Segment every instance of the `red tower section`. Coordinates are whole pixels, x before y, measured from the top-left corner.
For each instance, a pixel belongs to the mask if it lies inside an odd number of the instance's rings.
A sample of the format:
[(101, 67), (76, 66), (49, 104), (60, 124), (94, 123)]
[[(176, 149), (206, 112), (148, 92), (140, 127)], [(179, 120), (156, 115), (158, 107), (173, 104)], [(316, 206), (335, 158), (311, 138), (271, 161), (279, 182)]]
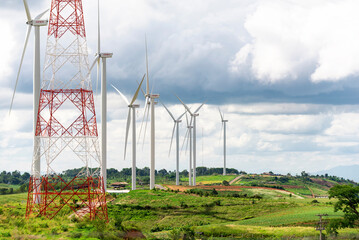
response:
[[(101, 170), (102, 163), (100, 152), (94, 100), (90, 77), (84, 20), (81, 0), (52, 0), (50, 14), (46, 52), (36, 129), (32, 170), (29, 187), (26, 216), (44, 216), (51, 219), (60, 211), (73, 212), (80, 217), (88, 214), (91, 219), (98, 219), (108, 220), (105, 192)], [(75, 168), (77, 169), (64, 175), (62, 171)]]

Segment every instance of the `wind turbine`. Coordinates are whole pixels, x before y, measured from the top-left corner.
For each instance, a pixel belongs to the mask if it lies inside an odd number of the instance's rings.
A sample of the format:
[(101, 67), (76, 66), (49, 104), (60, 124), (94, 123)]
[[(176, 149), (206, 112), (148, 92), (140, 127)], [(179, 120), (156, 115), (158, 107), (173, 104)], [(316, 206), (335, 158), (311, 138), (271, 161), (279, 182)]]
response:
[[(27, 18), (28, 21), (26, 23), (28, 27), (22, 54), (15, 84), (10, 106), (9, 115), (11, 112), (15, 95), (23, 61), (32, 27), (34, 27), (34, 39), (35, 37), (34, 46), (34, 51), (33, 74), (33, 124), (34, 150), (38, 153), (39, 147), (38, 143), (35, 137), (37, 119), (40, 91), (40, 44), (40, 27), (48, 25), (48, 20), (41, 20), (42, 17), (48, 10), (45, 11), (36, 16), (33, 20), (31, 17), (31, 14), (28, 5), (27, 0), (23, 0), (24, 5)], [(40, 179), (40, 172), (41, 168), (40, 161), (40, 153), (34, 155), (35, 159), (33, 168), (35, 175), (36, 179)], [(38, 204), (41, 201), (38, 199)], [(35, 185), (38, 186), (39, 182)], [(38, 191), (42, 191), (39, 188)], [(37, 196), (37, 194), (34, 195)]]
[(149, 110), (151, 110), (151, 120), (150, 118), (151, 124), (151, 153), (150, 172), (150, 189), (154, 189), (155, 187), (155, 103), (155, 99), (159, 98), (159, 94), (152, 94), (153, 86), (152, 84), (152, 89), (150, 94), (149, 89), (149, 81), (148, 66), (147, 45), (147, 40), (145, 36), (146, 59), (146, 91), (144, 95), (145, 97), (145, 107), (143, 119), (140, 130), (140, 135), (142, 129), (143, 121), (145, 120), (145, 116), (147, 115), (144, 133), (144, 139), (145, 137)]
[(191, 123), (193, 117), (193, 140), (192, 138), (193, 144), (192, 142), (193, 146), (193, 185), (196, 186), (196, 117), (199, 116), (198, 112), (204, 104), (203, 102), (193, 113), (190, 109), (177, 95), (177, 97), (191, 116)]
[(220, 108), (218, 108), (221, 118), (223, 131), (223, 155), (224, 159), (223, 157), (224, 162), (223, 175), (226, 175), (226, 123), (229, 121), (224, 119), (224, 112), (222, 115), (222, 111), (221, 113)]
[(136, 190), (136, 121), (135, 116), (136, 118), (136, 114), (135, 110), (139, 107), (139, 104), (134, 104), (135, 100), (136, 100), (142, 84), (145, 77), (145, 75), (144, 75), (130, 103), (127, 98), (115, 87), (112, 84), (112, 86), (120, 95), (127, 104), (129, 108), (126, 126), (125, 148), (124, 151), (124, 160), (126, 156), (127, 141), (128, 139), (128, 134), (131, 122), (131, 108), (132, 110), (132, 190)]
[(173, 120), (174, 121), (174, 125), (173, 127), (171, 141), (169, 150), (169, 154), (170, 154), (175, 130), (176, 130), (176, 185), (179, 185), (179, 124), (182, 120), (181, 119), (183, 116), (187, 111), (186, 111), (176, 119), (166, 106), (161, 102), (161, 103), (165, 108)]
[[(107, 75), (107, 71), (106, 62), (107, 58), (112, 58), (113, 53), (101, 53), (101, 47), (100, 40), (101, 42), (100, 30), (100, 5), (98, 0), (98, 50), (96, 54), (96, 58), (90, 68), (90, 72), (94, 66), (97, 61), (97, 85), (99, 80), (100, 70), (100, 64), (101, 66), (101, 159), (102, 163), (101, 164), (101, 175), (103, 179), (105, 192), (107, 188), (107, 129)], [(102, 65), (100, 63), (100, 59), (102, 59)]]

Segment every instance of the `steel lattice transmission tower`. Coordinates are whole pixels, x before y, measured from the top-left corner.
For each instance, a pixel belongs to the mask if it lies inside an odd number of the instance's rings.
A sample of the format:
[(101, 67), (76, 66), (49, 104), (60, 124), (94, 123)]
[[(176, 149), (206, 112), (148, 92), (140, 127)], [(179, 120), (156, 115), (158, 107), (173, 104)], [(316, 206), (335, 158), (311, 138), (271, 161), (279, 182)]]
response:
[[(90, 219), (98, 218), (108, 221), (104, 183), (101, 173), (101, 159), (93, 93), (91, 84), (84, 19), (82, 5), (82, 0), (52, 0), (50, 13), (45, 61), (39, 103), (35, 136), (36, 141), (33, 158), (32, 171), (29, 186), (26, 217), (42, 215), (52, 219), (61, 209), (70, 209), (80, 216), (89, 213)], [(65, 168), (75, 168), (81, 168), (80, 172), (68, 179), (64, 179), (59, 171)], [(47, 167), (40, 170), (40, 163)]]

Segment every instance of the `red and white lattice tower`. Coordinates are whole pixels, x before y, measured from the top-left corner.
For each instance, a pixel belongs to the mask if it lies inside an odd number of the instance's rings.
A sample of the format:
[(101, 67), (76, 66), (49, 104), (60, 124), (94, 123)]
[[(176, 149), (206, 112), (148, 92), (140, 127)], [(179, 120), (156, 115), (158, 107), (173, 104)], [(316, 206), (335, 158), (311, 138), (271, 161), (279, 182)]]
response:
[[(87, 46), (82, 4), (82, 0), (52, 0), (50, 14), (47, 44), (37, 119), (32, 170), (29, 186), (26, 215), (27, 217), (36, 216), (44, 216), (51, 219), (60, 211), (73, 211), (81, 217), (87, 212), (90, 218), (108, 220), (103, 178), (101, 176), (101, 159), (93, 93), (90, 79)], [(69, 178), (64, 178), (60, 171), (67, 168), (81, 168), (80, 172), (75, 174)], [(40, 162), (47, 168), (40, 171)]]

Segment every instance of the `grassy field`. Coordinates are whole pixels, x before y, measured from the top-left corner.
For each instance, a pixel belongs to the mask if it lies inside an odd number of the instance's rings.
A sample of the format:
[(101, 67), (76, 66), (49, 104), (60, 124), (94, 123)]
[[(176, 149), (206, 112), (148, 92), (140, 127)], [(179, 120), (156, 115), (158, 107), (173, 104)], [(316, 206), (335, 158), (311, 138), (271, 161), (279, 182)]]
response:
[[(208, 176), (197, 176), (196, 179), (197, 184), (207, 185), (210, 184), (219, 184), (223, 182), (224, 180), (228, 181), (228, 182), (232, 180), (236, 177), (238, 176), (234, 175), (227, 175), (225, 176), (221, 175), (212, 175)], [(181, 182), (186, 182), (186, 183), (190, 180), (187, 178), (180, 178)]]
[[(110, 222), (105, 225), (99, 222), (80, 221), (69, 219), (67, 215), (59, 216), (52, 220), (41, 218), (36, 218), (29, 220), (24, 220), (26, 194), (17, 194), (0, 196), (0, 239), (10, 239), (22, 237), (29, 238), (35, 236), (45, 239), (104, 239), (121, 239), (128, 230), (137, 230), (143, 233), (147, 238), (170, 239), (175, 239), (176, 234), (192, 233), (201, 232), (206, 236), (221, 237), (230, 236), (244, 238), (270, 238), (295, 236), (300, 237), (315, 237), (319, 235), (313, 228), (318, 218), (315, 214), (322, 213), (327, 213), (334, 217), (340, 217), (341, 214), (333, 213), (333, 201), (327, 200), (321, 200), (315, 204), (309, 199), (296, 199), (287, 197), (278, 199), (267, 197), (260, 200), (256, 199), (215, 196), (201, 197), (194, 194), (185, 194), (180, 192), (162, 191), (136, 190), (129, 193), (117, 195), (116, 199), (108, 204), (108, 210)], [(342, 236), (354, 236), (358, 233), (358, 229), (351, 229), (341, 233)], [(268, 189), (260, 194), (268, 195)]]
[[(0, 239), (122, 239), (130, 232), (136, 232), (144, 234), (148, 239), (180, 239), (184, 234), (200, 239), (226, 239), (230, 238), (253, 239), (318, 239), (319, 233), (315, 229), (318, 218), (317, 214), (328, 214), (330, 218), (341, 218), (343, 213), (337, 213), (333, 212), (334, 199), (318, 199), (314, 201), (310, 198), (300, 199), (288, 193), (276, 189), (248, 188), (235, 192), (227, 191), (214, 192), (212, 188), (207, 189), (183, 192), (159, 190), (138, 190), (125, 194), (115, 194), (109, 195), (109, 199), (114, 199), (108, 205), (109, 223), (105, 224), (99, 220), (91, 222), (85, 219), (81, 221), (69, 217), (68, 213), (64, 213), (57, 216), (52, 221), (42, 217), (34, 218), (28, 220), (24, 219), (26, 208), (27, 193), (6, 195), (0, 195)], [(340, 239), (359, 239), (359, 228), (341, 230), (339, 235)], [(231, 180), (237, 176), (230, 176), (212, 175), (214, 176), (198, 177), (198, 182)], [(326, 195), (326, 191), (314, 184), (308, 184), (314, 193)], [(258, 183), (264, 181), (271, 183), (274, 178), (270, 177), (260, 177), (254, 180)], [(310, 189), (309, 188), (288, 188), (291, 192)], [(330, 235), (327, 239), (337, 239)], [(253, 181), (253, 179), (244, 179), (244, 181)]]
[(27, 193), (22, 193), (18, 194), (14, 194), (4, 195), (0, 195), (0, 205), (3, 205), (9, 203), (25, 203), (27, 200)]

